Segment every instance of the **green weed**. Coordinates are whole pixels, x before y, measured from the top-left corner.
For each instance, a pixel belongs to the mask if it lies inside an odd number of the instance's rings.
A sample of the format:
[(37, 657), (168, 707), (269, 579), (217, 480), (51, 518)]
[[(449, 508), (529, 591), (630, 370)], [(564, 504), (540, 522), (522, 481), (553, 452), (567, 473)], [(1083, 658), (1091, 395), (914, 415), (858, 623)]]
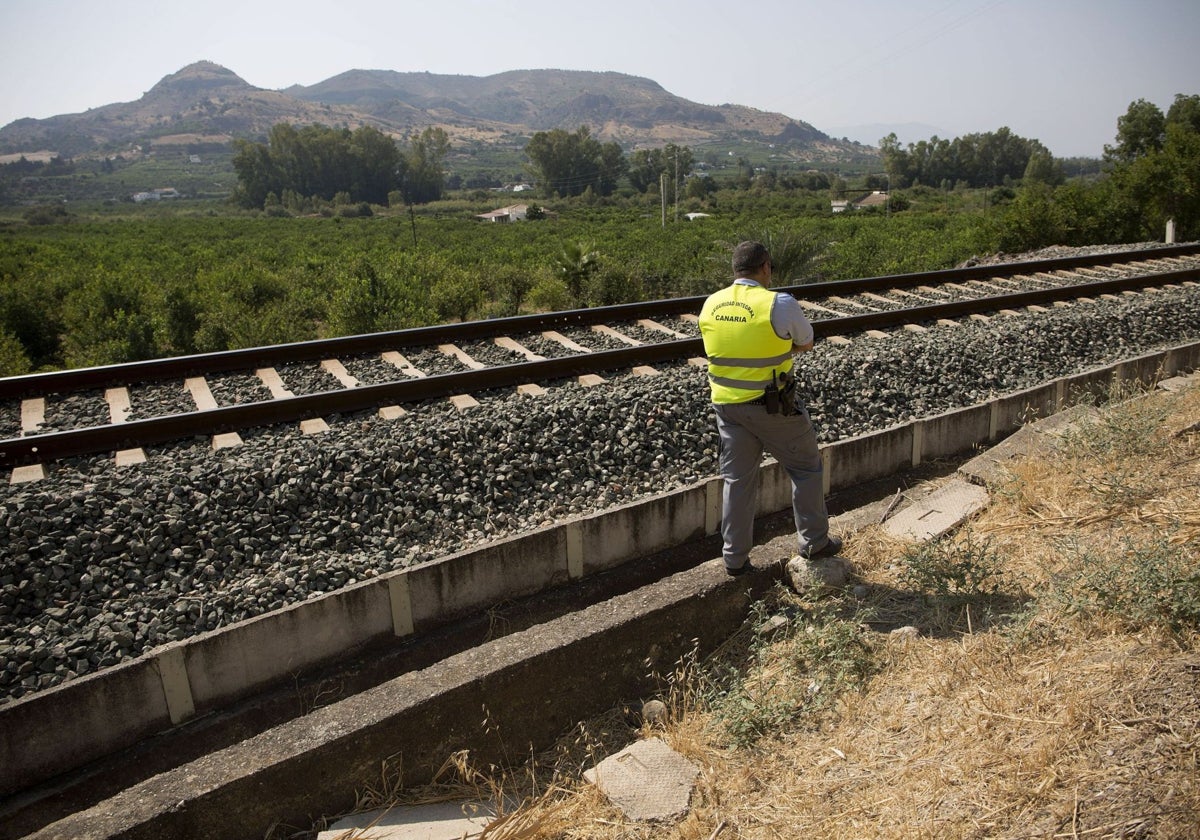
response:
[(1004, 578), (1003, 564), (987, 539), (979, 540), (968, 529), (963, 540), (949, 538), (932, 540), (918, 544), (906, 550), (903, 559), (905, 568), (900, 577), (901, 583), (913, 591), (949, 606), (957, 606), (994, 596), (1000, 593)]
[[(842, 693), (860, 688), (879, 669), (862, 615), (839, 617), (830, 606), (822, 606), (810, 613), (798, 613), (772, 637), (758, 636), (753, 643), (746, 672), (737, 680), (720, 680), (728, 686), (711, 700), (711, 707), (729, 742), (739, 747), (752, 745), (765, 736), (781, 731), (785, 727), (832, 705)], [(752, 621), (760, 626), (763, 614), (760, 610)]]
[(1115, 558), (1113, 553), (1075, 546), (1077, 566), (1075, 573), (1068, 578), (1060, 595), (1069, 613), (1081, 616), (1111, 616), (1133, 631), (1155, 626), (1175, 632), (1200, 629), (1200, 567), (1179, 547), (1171, 545), (1164, 536), (1148, 540), (1124, 539)]

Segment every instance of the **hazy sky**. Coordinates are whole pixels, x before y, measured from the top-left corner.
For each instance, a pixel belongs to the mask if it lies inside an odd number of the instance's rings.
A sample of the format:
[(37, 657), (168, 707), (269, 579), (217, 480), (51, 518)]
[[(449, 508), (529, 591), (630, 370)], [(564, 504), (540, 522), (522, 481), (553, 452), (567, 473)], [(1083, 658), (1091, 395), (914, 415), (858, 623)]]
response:
[(257, 87), (272, 89), (317, 82), (354, 68), (484, 76), (512, 69), (549, 68), (623, 72), (652, 79), (674, 94), (705, 104), (735, 103), (786, 114), (837, 136), (850, 126), (916, 123), (924, 127), (901, 141), (1010, 128), (1017, 135), (1040, 140), (1057, 156), (1099, 156), (1114, 137), (1116, 121), (1136, 98), (1146, 99), (1167, 110), (1177, 93), (1200, 94), (1200, 0), (820, 0), (605, 0), (449, 0), (267, 0), (1, 0), (0, 126), (22, 117), (43, 118), (136, 99), (164, 77), (197, 60), (215, 61)]

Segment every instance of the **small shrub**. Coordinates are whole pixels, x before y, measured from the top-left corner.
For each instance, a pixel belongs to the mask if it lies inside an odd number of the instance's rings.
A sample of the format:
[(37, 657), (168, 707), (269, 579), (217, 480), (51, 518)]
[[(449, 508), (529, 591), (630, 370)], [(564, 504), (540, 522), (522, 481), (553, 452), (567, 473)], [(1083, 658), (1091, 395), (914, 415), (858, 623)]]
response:
[(588, 303), (595, 306), (605, 306), (635, 301), (642, 297), (642, 287), (640, 279), (622, 267), (604, 265), (588, 278), (586, 292)]
[(33, 226), (42, 226), (68, 222), (71, 217), (66, 208), (60, 204), (54, 205), (33, 207), (26, 211), (23, 216), (27, 224)]
[(514, 316), (519, 314), (535, 283), (534, 273), (522, 267), (503, 264), (496, 264), (487, 267), (484, 271), (486, 288), (493, 299), (488, 309), (488, 317)]
[(1155, 626), (1175, 632), (1200, 629), (1200, 568), (1185, 556), (1182, 547), (1173, 546), (1162, 537), (1148, 541), (1124, 540), (1118, 557), (1091, 550), (1078, 550), (1079, 567), (1072, 583), (1076, 596), (1070, 600), (1069, 610), (1078, 615), (1109, 615), (1134, 630)]
[(1123, 401), (1110, 404), (1097, 418), (1066, 432), (1063, 438), (1068, 452), (1076, 466), (1072, 469), (1076, 482), (1106, 509), (1114, 511), (1135, 506), (1155, 493), (1158, 486), (1158, 477), (1153, 471), (1147, 472), (1142, 466), (1148, 459), (1153, 462), (1159, 458), (1163, 444), (1157, 431), (1171, 411), (1171, 400), (1128, 399), (1118, 386), (1110, 398)]
[(437, 317), (443, 321), (467, 321), (472, 314), (480, 310), (485, 300), (485, 294), (482, 284), (477, 276), (447, 267), (445, 274), (430, 282), (430, 295)]
[(32, 366), (23, 346), (17, 338), (5, 330), (0, 329), (0, 376), (16, 376), (30, 373)]
[(993, 551), (988, 540), (977, 541), (970, 531), (965, 531), (965, 539), (957, 541), (952, 538), (939, 539), (921, 543), (907, 550), (904, 556), (905, 568), (901, 575), (902, 584), (925, 596), (931, 596), (950, 605), (957, 605), (998, 594), (1003, 580), (1003, 571), (1000, 559)]
[(1171, 401), (1151, 401), (1132, 399), (1139, 390), (1117, 384), (1108, 393), (1109, 403), (1105, 410), (1092, 421), (1081, 423), (1077, 428), (1066, 430), (1064, 440), (1076, 454), (1085, 454), (1093, 461), (1153, 456), (1160, 450), (1161, 444), (1154, 434), (1172, 410)]
[(569, 293), (565, 282), (556, 277), (542, 277), (530, 291), (528, 297), (529, 303), (538, 311), (557, 311), (583, 307), (583, 301), (573, 299)]
[[(856, 615), (848, 619), (835, 614), (832, 607), (822, 606), (807, 616), (791, 620), (782, 638), (755, 637), (749, 673), (740, 679), (730, 673), (718, 681), (733, 686), (713, 700), (713, 709), (732, 745), (742, 747), (752, 745), (764, 736), (778, 733), (787, 725), (832, 706), (843, 692), (860, 689), (879, 667), (862, 616)], [(755, 625), (761, 624), (764, 615), (761, 603), (752, 620)]]

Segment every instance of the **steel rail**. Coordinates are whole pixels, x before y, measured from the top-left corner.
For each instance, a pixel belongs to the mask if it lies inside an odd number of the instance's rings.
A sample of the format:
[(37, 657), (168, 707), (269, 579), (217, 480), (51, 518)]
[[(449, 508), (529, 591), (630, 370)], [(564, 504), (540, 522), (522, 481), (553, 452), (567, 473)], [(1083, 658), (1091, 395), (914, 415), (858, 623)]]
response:
[(871, 329), (883, 329), (909, 323), (920, 323), (1003, 310), (1016, 309), (1043, 304), (1117, 293), (1154, 286), (1162, 286), (1200, 280), (1200, 266), (1193, 268), (1055, 287), (935, 304), (899, 310), (891, 310), (839, 318), (824, 319), (813, 322), (814, 330), (818, 338), (838, 334), (838, 328), (856, 332)]
[(818, 289), (826, 296), (849, 294), (890, 289), (906, 289), (924, 285), (937, 285), (1000, 277), (1007, 278), (1033, 274), (1101, 267), (1160, 259), (1200, 255), (1200, 244), (1186, 244), (1146, 250), (1075, 256), (1031, 261), (1021, 261), (898, 275), (889, 275), (778, 288), (796, 295), (807, 290)]
[[(585, 326), (700, 311), (705, 296), (689, 297), (450, 324), (277, 345), (41, 373), (0, 379), (0, 399), (13, 399), (274, 366), (279, 364), (371, 354), (400, 348), (451, 343), (505, 335), (533, 333), (558, 327)], [(799, 298), (809, 299), (889, 289), (900, 289), (1005, 276), (1042, 273), (1200, 254), (1200, 243), (1140, 251), (1018, 262), (926, 272), (776, 287)]]
[[(702, 338), (690, 338), (638, 346), (392, 382), (87, 428), (0, 440), (0, 467), (7, 468), (227, 432), (372, 409), (389, 404), (408, 404), (460, 394), (506, 388), (530, 382), (548, 382), (575, 376), (704, 356)], [(1074, 298), (1097, 296), (1200, 279), (1200, 268), (1022, 292), (820, 320), (813, 323), (816, 338), (930, 322), (986, 312), (1020, 308)]]
[(543, 382), (591, 373), (677, 359), (682, 354), (702, 352), (702, 339), (695, 338), (636, 347), (425, 377), (147, 419), (0, 441), (0, 466), (14, 466), (219, 433), (375, 408), (383, 405), (418, 402), (455, 395), (508, 387), (533, 381)]

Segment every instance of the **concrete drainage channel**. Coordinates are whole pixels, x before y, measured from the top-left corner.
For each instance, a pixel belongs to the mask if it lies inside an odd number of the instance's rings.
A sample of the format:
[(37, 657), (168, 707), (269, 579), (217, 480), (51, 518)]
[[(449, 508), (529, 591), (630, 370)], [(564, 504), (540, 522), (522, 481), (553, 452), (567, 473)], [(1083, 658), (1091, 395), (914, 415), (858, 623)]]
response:
[[(406, 785), (426, 781), (451, 753), (468, 748), (477, 763), (496, 763), (549, 745), (577, 721), (653, 690), (646, 674), (669, 671), (693, 647), (709, 652), (744, 622), (750, 603), (774, 584), (773, 575), (725, 576), (717, 559), (720, 481), (714, 480), (389, 575), (156, 651), (105, 672), (77, 680), (0, 708), (0, 838), (225, 838), (260, 836), (275, 822), (298, 826), (353, 808), (355, 791), (378, 783), (382, 761), (401, 757)], [(1025, 424), (1127, 382), (1148, 383), (1200, 368), (1200, 344), (1189, 344), (1065, 378), (1020, 393), (823, 447), (828, 491), (836, 493), (1001, 440)], [(789, 510), (790, 489), (785, 472), (772, 466), (762, 471), (760, 515)], [(512, 633), (494, 638), (498, 605), (508, 605)], [(324, 695), (345, 698), (322, 705)]]

